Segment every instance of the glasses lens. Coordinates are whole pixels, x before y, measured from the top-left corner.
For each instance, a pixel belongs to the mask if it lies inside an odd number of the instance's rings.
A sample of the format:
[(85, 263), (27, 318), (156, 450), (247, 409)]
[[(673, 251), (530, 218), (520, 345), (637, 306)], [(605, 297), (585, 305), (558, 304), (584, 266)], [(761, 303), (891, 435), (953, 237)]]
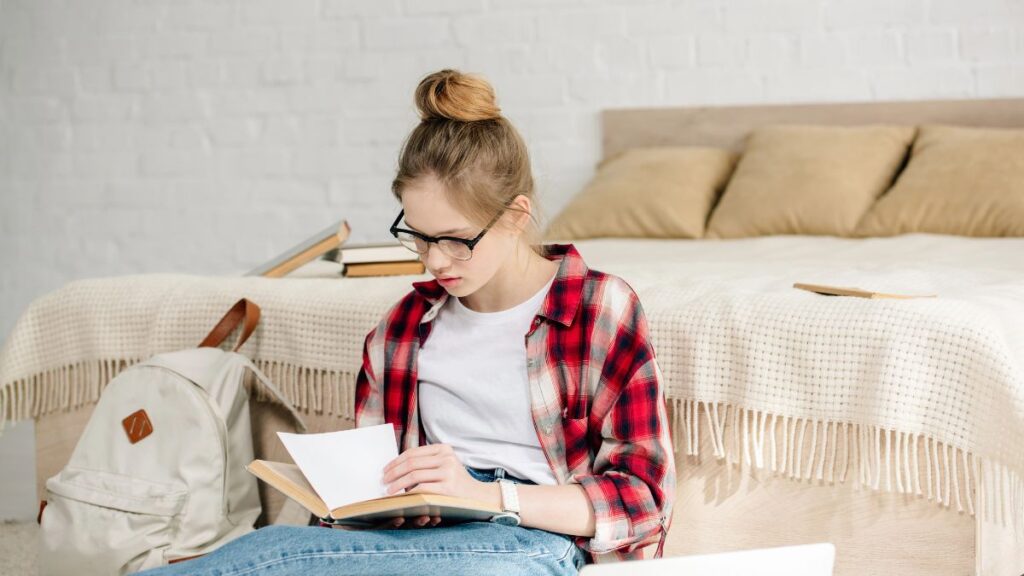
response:
[(396, 237), (401, 244), (410, 250), (417, 253), (422, 254), (426, 252), (428, 248), (428, 243), (411, 234), (404, 232), (397, 232)]
[(458, 260), (469, 260), (472, 255), (472, 251), (466, 244), (450, 240), (440, 240), (438, 243), (439, 248), (447, 255)]

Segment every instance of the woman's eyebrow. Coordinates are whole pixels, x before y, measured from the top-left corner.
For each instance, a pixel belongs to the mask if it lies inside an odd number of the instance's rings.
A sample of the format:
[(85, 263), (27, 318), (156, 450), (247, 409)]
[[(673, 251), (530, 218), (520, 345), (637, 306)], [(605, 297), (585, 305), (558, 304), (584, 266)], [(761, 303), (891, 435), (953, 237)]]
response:
[[(450, 234), (454, 234), (470, 230), (470, 227), (464, 227), (460, 229), (452, 229), (438, 233), (437, 236), (441, 236)], [(406, 225), (411, 229), (418, 232), (423, 233), (421, 230), (415, 227), (410, 223), (406, 219), (405, 221)]]

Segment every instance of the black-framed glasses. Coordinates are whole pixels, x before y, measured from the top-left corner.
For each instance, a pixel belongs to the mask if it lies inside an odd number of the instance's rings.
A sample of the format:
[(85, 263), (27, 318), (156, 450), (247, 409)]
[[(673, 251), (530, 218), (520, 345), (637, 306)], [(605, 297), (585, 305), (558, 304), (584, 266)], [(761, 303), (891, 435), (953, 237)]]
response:
[(399, 228), (398, 224), (404, 216), (404, 208), (390, 227), (390, 233), (404, 246), (417, 254), (424, 255), (429, 251), (429, 245), (434, 242), (445, 255), (457, 260), (466, 261), (472, 259), (472, 251), (477, 244), (506, 211), (511, 200), (501, 210), (483, 229), (478, 235), (471, 239), (466, 239), (448, 236), (429, 236), (413, 230)]

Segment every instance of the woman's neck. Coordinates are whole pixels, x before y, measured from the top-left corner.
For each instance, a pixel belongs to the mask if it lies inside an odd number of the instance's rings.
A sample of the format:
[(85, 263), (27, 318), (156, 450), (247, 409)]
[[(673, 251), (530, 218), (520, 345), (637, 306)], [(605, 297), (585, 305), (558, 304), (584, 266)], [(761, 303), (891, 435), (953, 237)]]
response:
[(559, 262), (550, 260), (538, 254), (530, 248), (520, 248), (517, 253), (512, 255), (489, 282), (474, 293), (460, 298), (460, 302), (466, 307), (478, 312), (497, 312), (511, 308), (525, 301), (546, 285), (556, 273), (559, 267)]

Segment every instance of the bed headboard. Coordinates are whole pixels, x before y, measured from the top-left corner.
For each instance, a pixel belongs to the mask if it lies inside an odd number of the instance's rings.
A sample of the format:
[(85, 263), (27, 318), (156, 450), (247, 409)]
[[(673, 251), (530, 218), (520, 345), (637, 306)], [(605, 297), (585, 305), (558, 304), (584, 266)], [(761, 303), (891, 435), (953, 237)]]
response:
[(989, 127), (1024, 128), (1024, 97), (1011, 99), (842, 103), (786, 105), (612, 109), (602, 111), (603, 159), (628, 148), (644, 146), (684, 145), (724, 147), (740, 151), (747, 134), (753, 129), (766, 124), (791, 123), (834, 125), (854, 125), (880, 123), (911, 125), (934, 123)]

